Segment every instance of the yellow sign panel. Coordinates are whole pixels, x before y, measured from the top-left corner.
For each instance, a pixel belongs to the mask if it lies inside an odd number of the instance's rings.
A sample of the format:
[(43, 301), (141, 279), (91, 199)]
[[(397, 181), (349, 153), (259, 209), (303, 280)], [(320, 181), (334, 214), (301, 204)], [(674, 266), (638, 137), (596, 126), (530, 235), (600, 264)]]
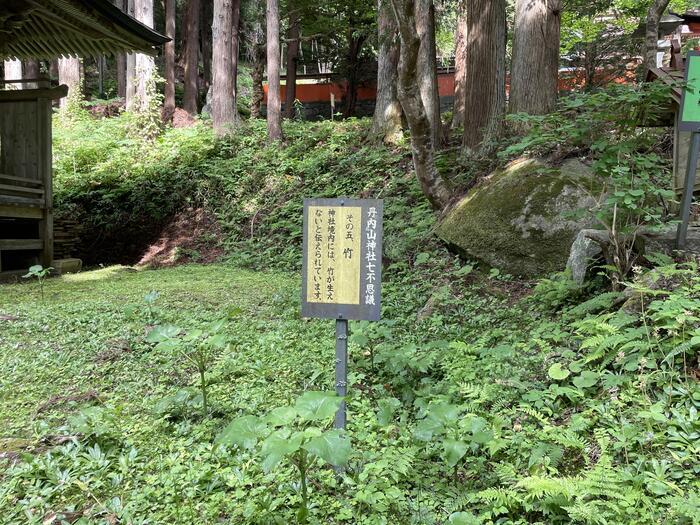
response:
[(307, 276), (306, 299), (308, 303), (360, 305), (362, 217), (362, 208), (351, 206), (309, 206), (307, 219)]

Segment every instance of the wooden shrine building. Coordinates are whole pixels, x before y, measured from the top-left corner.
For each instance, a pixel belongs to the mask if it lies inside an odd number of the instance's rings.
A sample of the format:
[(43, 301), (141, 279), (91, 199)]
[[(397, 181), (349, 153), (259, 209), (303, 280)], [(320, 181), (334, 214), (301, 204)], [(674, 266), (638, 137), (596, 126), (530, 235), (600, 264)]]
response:
[[(30, 265), (38, 263), (51, 267), (53, 260), (52, 147), (51, 125), (54, 100), (66, 96), (68, 88), (64, 86), (51, 87), (48, 79), (7, 79), (0, 82), (0, 274), (15, 271), (25, 271)], [(135, 51), (151, 54), (168, 39), (122, 12), (108, 0), (1, 0), (0, 5), (0, 60), (30, 59), (49, 60), (64, 56), (94, 56)]]

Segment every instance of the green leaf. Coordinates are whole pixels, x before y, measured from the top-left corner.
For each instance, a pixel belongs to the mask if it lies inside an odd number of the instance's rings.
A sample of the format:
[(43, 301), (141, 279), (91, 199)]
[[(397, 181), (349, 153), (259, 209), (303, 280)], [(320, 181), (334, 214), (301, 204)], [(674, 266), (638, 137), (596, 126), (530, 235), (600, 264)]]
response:
[(555, 380), (559, 381), (567, 378), (570, 374), (569, 370), (562, 368), (561, 363), (556, 363), (549, 367), (548, 372), (549, 377)]
[(265, 421), (274, 426), (283, 426), (287, 425), (292, 422), (297, 415), (297, 412), (295, 408), (291, 406), (285, 407), (279, 407), (274, 409), (265, 417)]
[(292, 454), (300, 449), (303, 439), (303, 433), (298, 432), (289, 437), (289, 432), (285, 430), (280, 430), (273, 433), (264, 440), (262, 444), (261, 454), (264, 458), (262, 464), (263, 470), (267, 473), (271, 471), (281, 460), (284, 456)]
[(172, 325), (159, 325), (149, 332), (148, 336), (146, 337), (146, 341), (150, 343), (157, 343), (165, 341), (169, 339), (175, 338), (182, 332), (182, 328)]
[(478, 525), (482, 522), (472, 514), (468, 512), (455, 512), (450, 515), (447, 522), (448, 525)]
[(232, 443), (247, 449), (252, 449), (267, 430), (265, 422), (256, 416), (249, 415), (238, 418), (232, 421), (216, 438), (216, 443), (223, 444), (227, 444)]
[(297, 412), (301, 418), (307, 421), (315, 421), (326, 420), (334, 417), (342, 401), (343, 400), (334, 393), (319, 391), (308, 391), (303, 394), (296, 400), (295, 407)]
[(464, 456), (469, 449), (469, 445), (462, 441), (451, 439), (445, 439), (443, 442), (443, 457), (450, 468), (453, 468)]
[(379, 399), (378, 403), (379, 409), (377, 413), (377, 419), (380, 426), (386, 426), (390, 424), (393, 419), (394, 415), (397, 410), (401, 405), (401, 402), (397, 399), (392, 397), (390, 398)]
[(342, 435), (338, 429), (326, 432), (319, 436), (308, 441), (303, 447), (308, 452), (321, 458), (328, 463), (335, 466), (346, 466), (352, 449), (349, 438)]
[(353, 334), (350, 339), (350, 342), (362, 347), (368, 344), (369, 340), (369, 338), (365, 335), (361, 333), (357, 333), (359, 334)]
[(417, 255), (415, 259), (415, 264), (416, 266), (421, 265), (427, 262), (430, 258), (430, 254), (426, 252), (422, 252)]
[(444, 426), (437, 420), (430, 418), (426, 418), (421, 420), (416, 424), (413, 435), (416, 440), (423, 441), (430, 441), (434, 435), (441, 434), (444, 430)]
[(598, 382), (599, 376), (598, 372), (588, 371), (584, 371), (578, 376), (573, 379), (573, 383), (576, 387), (580, 389), (592, 387)]

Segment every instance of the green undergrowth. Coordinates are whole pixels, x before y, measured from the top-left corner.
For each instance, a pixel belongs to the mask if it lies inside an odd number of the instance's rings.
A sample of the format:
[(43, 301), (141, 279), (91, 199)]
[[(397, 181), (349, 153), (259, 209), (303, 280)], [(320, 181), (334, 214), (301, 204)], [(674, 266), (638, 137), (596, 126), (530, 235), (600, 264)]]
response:
[(228, 257), (240, 265), (256, 268), (296, 269), (299, 265), (298, 252), (301, 242), (301, 211), (304, 197), (377, 197), (386, 199), (385, 256), (389, 262), (408, 262), (430, 243), (433, 215), (410, 170), (410, 154), (406, 145), (393, 148), (381, 147), (366, 141), (370, 123), (367, 119), (317, 123), (285, 122), (285, 147), (267, 144), (265, 121), (248, 121), (235, 134), (220, 141), (215, 140), (211, 129), (204, 124), (184, 129), (168, 129), (154, 141), (148, 142), (130, 134), (130, 116), (126, 114), (116, 118), (96, 120), (88, 116), (56, 121), (55, 162), (56, 207), (58, 215), (77, 219), (83, 225), (81, 255), (89, 264), (112, 262), (131, 263), (137, 261), (149, 243), (153, 241), (170, 218), (190, 208), (202, 207), (219, 220), (223, 233), (219, 241)]
[[(317, 392), (333, 390), (334, 338), (332, 321), (299, 320), (299, 280), (297, 274), (241, 270), (229, 265), (187, 266), (164, 270), (136, 271), (126, 267), (112, 267), (46, 281), (42, 301), (38, 283), (30, 282), (0, 288), (0, 455), (0, 523), (42, 523), (53, 514), (73, 523), (204, 523), (287, 524), (294, 522), (384, 524), (690, 524), (699, 523), (698, 448), (700, 428), (697, 348), (700, 344), (700, 280), (696, 266), (668, 264), (658, 270), (655, 290), (637, 284), (636, 307), (619, 310), (620, 295), (572, 288), (564, 277), (542, 281), (528, 298), (513, 302), (516, 283), (494, 271), (488, 279), (446, 256), (440, 264), (425, 254), (406, 267), (391, 267), (384, 290), (383, 322), (351, 322), (348, 444), (327, 430), (329, 410), (307, 411)], [(304, 457), (288, 441), (295, 412), (316, 423), (305, 431)], [(204, 408), (196, 358), (207, 347), (206, 382), (208, 405)], [(336, 460), (342, 443), (345, 471), (339, 478), (326, 462)], [(296, 462), (305, 459), (306, 493), (300, 485)], [(307, 513), (299, 512), (305, 493), (308, 499)]]

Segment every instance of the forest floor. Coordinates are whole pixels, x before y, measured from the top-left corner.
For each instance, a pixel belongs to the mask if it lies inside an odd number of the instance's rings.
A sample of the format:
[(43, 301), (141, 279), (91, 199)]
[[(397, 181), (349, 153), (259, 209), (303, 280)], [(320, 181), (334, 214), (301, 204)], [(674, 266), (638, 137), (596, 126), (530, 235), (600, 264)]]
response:
[[(698, 523), (697, 431), (700, 390), (690, 362), (678, 373), (658, 360), (648, 369), (639, 360), (644, 332), (611, 317), (597, 318), (607, 332), (625, 325), (616, 341), (597, 346), (601, 338), (559, 315), (543, 315), (529, 297), (514, 301), (509, 290), (528, 286), (500, 277), (462, 271), (451, 276), (451, 289), (439, 289), (428, 296), (412, 277), (396, 277), (386, 285), (382, 323), (352, 323), (348, 433), (354, 450), (342, 481), (319, 459), (309, 471), (310, 523), (424, 524), (521, 523), (605, 523), (576, 517), (595, 511), (612, 523)], [(47, 280), (42, 301), (37, 281), (0, 287), (0, 523), (293, 524), (300, 498), (294, 467), (286, 460), (267, 472), (257, 449), (215, 445), (215, 438), (233, 417), (259, 415), (293, 402), (304, 390), (333, 390), (334, 337), (332, 321), (299, 319), (299, 277), (290, 273), (254, 272), (223, 265), (187, 265), (169, 269), (141, 270), (117, 266)], [(203, 418), (196, 371), (179, 348), (153, 345), (147, 337), (155, 325), (176, 325), (190, 331), (222, 318), (228, 319), (223, 330), (227, 344), (216, 352), (206, 374), (209, 390), (210, 412)], [(676, 316), (672, 305), (681, 302), (681, 312), (698, 305), (698, 276), (689, 279), (690, 290), (650, 304), (647, 326), (657, 326), (658, 349), (644, 352), (650, 362), (665, 347), (661, 324)], [(586, 352), (611, 351), (616, 363), (590, 370)], [(627, 356), (638, 355), (633, 367), (618, 352), (627, 340)], [(557, 286), (551, 283), (533, 297), (551, 297)], [(573, 316), (586, 317), (594, 306), (590, 303)]]

